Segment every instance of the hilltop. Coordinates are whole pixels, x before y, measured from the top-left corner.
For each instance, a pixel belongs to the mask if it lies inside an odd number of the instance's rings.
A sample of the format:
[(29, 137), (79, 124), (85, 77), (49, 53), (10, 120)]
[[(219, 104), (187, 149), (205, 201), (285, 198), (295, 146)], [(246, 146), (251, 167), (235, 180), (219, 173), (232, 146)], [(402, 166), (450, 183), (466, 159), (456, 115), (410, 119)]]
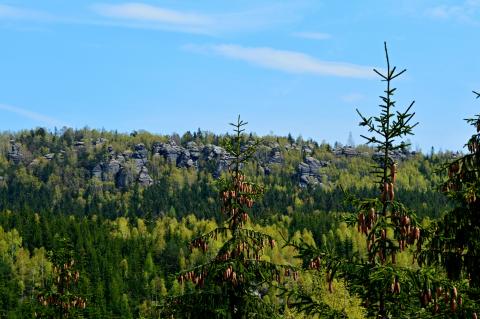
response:
[[(125, 134), (109, 131), (100, 131), (86, 128), (78, 130), (66, 128), (58, 132), (50, 132), (41, 128), (33, 130), (0, 134), (0, 169), (2, 204), (4, 209), (21, 208), (43, 211), (74, 213), (78, 215), (99, 214), (106, 216), (156, 216), (174, 210), (181, 216), (191, 213), (201, 217), (210, 215), (209, 211), (215, 208), (215, 180), (228, 169), (230, 156), (223, 147), (225, 136), (201, 131), (179, 135), (157, 135), (142, 131)], [(267, 213), (258, 207), (259, 215), (267, 216), (271, 213), (290, 213), (295, 210), (342, 210), (340, 188), (355, 192), (375, 192), (369, 188), (371, 180), (367, 173), (377, 156), (375, 149), (362, 145), (356, 147), (326, 144), (300, 138), (250, 135), (250, 143), (258, 143), (255, 164), (247, 168), (268, 189), (266, 198), (284, 199), (265, 206)], [(403, 168), (398, 184), (407, 201), (411, 200), (422, 215), (438, 214), (436, 205), (443, 204), (442, 197), (434, 192), (440, 177), (435, 174), (435, 165), (456, 155), (451, 153), (426, 156), (406, 148), (391, 155)], [(134, 204), (118, 199), (134, 193), (138, 202)], [(181, 193), (188, 201), (174, 197)], [(420, 203), (418, 193), (426, 193)], [(28, 198), (14, 194), (31, 194)]]

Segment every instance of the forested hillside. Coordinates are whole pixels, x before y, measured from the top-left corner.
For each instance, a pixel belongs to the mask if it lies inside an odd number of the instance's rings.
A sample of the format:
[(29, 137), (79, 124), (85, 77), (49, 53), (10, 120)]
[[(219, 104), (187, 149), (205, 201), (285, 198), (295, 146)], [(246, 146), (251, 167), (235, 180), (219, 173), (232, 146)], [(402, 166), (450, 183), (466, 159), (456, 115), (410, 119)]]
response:
[[(86, 129), (78, 130), (66, 129), (53, 133), (40, 128), (11, 134), (5, 133), (0, 136), (0, 176), (1, 180), (0, 201), (2, 210), (17, 210), (27, 212), (82, 216), (96, 215), (108, 218), (125, 217), (153, 218), (165, 215), (180, 218), (189, 214), (207, 218), (218, 217), (214, 212), (217, 207), (215, 181), (228, 168), (229, 156), (222, 147), (225, 137), (201, 131), (194, 133), (187, 132), (182, 136), (160, 136), (144, 132), (124, 134)], [(378, 154), (373, 149), (364, 146), (350, 147), (333, 146), (299, 138), (268, 136), (263, 137), (251, 136), (252, 140), (259, 140), (260, 144), (255, 155), (256, 161), (247, 168), (248, 172), (267, 187), (265, 197), (255, 209), (255, 214), (263, 219), (276, 214), (291, 214), (301, 212), (325, 211), (329, 212), (342, 210), (342, 189), (365, 194), (372, 191), (372, 178), (368, 173)], [(435, 171), (437, 165), (456, 156), (450, 153), (434, 154), (427, 156), (420, 153), (405, 151), (394, 154), (404, 174), (399, 176), (398, 187), (405, 201), (412, 204), (421, 216), (436, 216), (439, 212), (437, 208), (444, 205), (444, 200), (435, 190), (440, 180)]]
[[(221, 221), (218, 180), (224, 175), (232, 159), (224, 146), (230, 135), (217, 135), (201, 131), (179, 135), (163, 136), (142, 132), (127, 134), (87, 129), (75, 130), (67, 128), (54, 132), (40, 129), (2, 134), (0, 138), (0, 257), (0, 308), (2, 317), (25, 318), (34, 314), (53, 317), (40, 305), (47, 300), (53, 304), (59, 286), (54, 283), (56, 277), (60, 278), (57, 267), (74, 260), (72, 267), (78, 275), (75, 285), (68, 286), (70, 296), (80, 296), (87, 302), (71, 314), (93, 318), (157, 318), (167, 297), (193, 287), (178, 284), (176, 275), (180, 270), (192, 267), (214, 255), (212, 251), (205, 256), (188, 249), (188, 241), (217, 227)], [(299, 138), (249, 135), (246, 145), (258, 142), (253, 159), (243, 167), (246, 175), (264, 187), (264, 194), (251, 209), (256, 222), (250, 226), (272, 236), (280, 243), (288, 237), (301, 239), (313, 245), (330, 244), (347, 255), (366, 248), (361, 236), (338, 220), (339, 215), (350, 208), (344, 202), (346, 192), (358, 196), (373, 196), (379, 191), (374, 188), (369, 171), (380, 155), (371, 147), (331, 145)], [(459, 155), (449, 153), (428, 155), (407, 151), (397, 151), (392, 154), (399, 166), (397, 195), (425, 221), (438, 216), (448, 208), (446, 198), (436, 189), (442, 179), (436, 172), (437, 166)], [(359, 300), (349, 295), (340, 281), (334, 295), (321, 295), (334, 309), (342, 310), (346, 306), (352, 318), (362, 317), (364, 312)], [(302, 265), (292, 248), (281, 249), (277, 247), (262, 258), (298, 266)], [(306, 290), (316, 279), (307, 276), (302, 279)], [(268, 298), (275, 305), (279, 297), (270, 290)], [(293, 317), (301, 316), (293, 310), (285, 310)], [(317, 283), (326, 289), (327, 283)]]

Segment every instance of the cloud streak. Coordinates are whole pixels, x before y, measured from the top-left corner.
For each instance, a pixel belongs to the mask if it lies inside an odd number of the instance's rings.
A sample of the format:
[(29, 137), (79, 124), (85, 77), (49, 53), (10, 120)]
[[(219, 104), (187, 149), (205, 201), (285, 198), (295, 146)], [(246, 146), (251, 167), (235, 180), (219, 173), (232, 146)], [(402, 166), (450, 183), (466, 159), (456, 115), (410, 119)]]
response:
[(166, 26), (174, 27), (185, 30), (205, 32), (210, 28), (213, 22), (211, 18), (205, 15), (194, 13), (189, 13), (167, 9), (142, 3), (125, 3), (121, 4), (97, 4), (92, 6), (92, 10), (99, 15), (106, 18), (111, 18), (131, 22), (151, 24), (158, 26)]
[(174, 10), (138, 2), (128, 2), (130, 3), (112, 4), (99, 3), (91, 6), (92, 11), (104, 19), (103, 23), (112, 25), (138, 28), (138, 27), (158, 30), (175, 31), (212, 35), (216, 35), (228, 32), (250, 31), (268, 28), (274, 25), (283, 24), (293, 21), (298, 18), (295, 11), (299, 9), (289, 4), (275, 4), (262, 7), (258, 7), (247, 10), (234, 12), (225, 12), (205, 14), (196, 12), (189, 12)]
[(0, 104), (0, 110), (6, 111), (12, 113), (19, 115), (22, 117), (38, 122), (45, 125), (62, 127), (65, 126), (69, 126), (68, 124), (63, 122), (59, 120), (42, 114), (27, 110), (23, 108), (5, 104)]
[(278, 3), (246, 9), (242, 11), (228, 12), (203, 13), (172, 9), (139, 2), (126, 2), (122, 3), (98, 3), (89, 6), (90, 16), (64, 16), (17, 6), (6, 5), (0, 4), (0, 21), (5, 20), (80, 25), (88, 25), (140, 29), (146, 29), (171, 32), (179, 32), (215, 36), (227, 33), (238, 32), (250, 32), (269, 28), (273, 26), (288, 23), (296, 20), (300, 16), (295, 12), (302, 8), (290, 3)]
[(0, 4), (0, 20), (10, 19), (11, 20), (48, 20), (52, 19), (52, 16), (46, 12), (18, 7), (7, 5)]
[(427, 14), (432, 17), (439, 19), (445, 19), (443, 20), (451, 19), (466, 23), (478, 24), (478, 22), (475, 18), (480, 11), (480, 0), (467, 0), (462, 3), (457, 5), (439, 5), (434, 7), (427, 10)]
[(230, 44), (204, 46), (192, 45), (185, 46), (185, 49), (196, 52), (219, 55), (236, 60), (240, 60), (262, 67), (295, 74), (309, 74), (353, 78), (375, 78), (374, 72), (372, 71), (373, 67), (340, 62), (322, 61), (304, 53), (293, 51), (279, 50), (267, 47), (246, 47)]

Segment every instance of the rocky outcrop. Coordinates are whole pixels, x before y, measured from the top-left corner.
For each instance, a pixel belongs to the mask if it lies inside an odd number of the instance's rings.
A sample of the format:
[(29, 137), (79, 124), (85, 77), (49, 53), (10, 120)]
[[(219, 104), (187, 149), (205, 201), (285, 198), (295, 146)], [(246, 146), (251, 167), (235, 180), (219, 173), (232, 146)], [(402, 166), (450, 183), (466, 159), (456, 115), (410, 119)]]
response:
[[(416, 152), (411, 152), (407, 150), (396, 149), (398, 150), (390, 151), (389, 156), (393, 161), (398, 162), (406, 160), (416, 155)], [(380, 152), (375, 152), (372, 157), (374, 161), (378, 162), (382, 162), (384, 157), (384, 154)]]
[(138, 144), (134, 146), (135, 151), (134, 152), (130, 154), (130, 158), (134, 161), (137, 172), (140, 172), (145, 165), (147, 164), (148, 160), (147, 156), (148, 152), (144, 144)]
[(202, 153), (205, 158), (205, 160), (212, 160), (222, 158), (226, 153), (225, 149), (222, 148), (222, 147), (210, 144), (206, 144), (208, 145), (205, 145), (202, 151)]
[(167, 143), (155, 143), (153, 147), (153, 152), (154, 154), (158, 154), (162, 156), (166, 159), (168, 163), (176, 165), (178, 157), (179, 157), (182, 152), (182, 148), (176, 145), (176, 144), (173, 140)]
[(202, 165), (214, 162), (216, 166), (213, 174), (217, 177), (220, 176), (223, 171), (228, 168), (229, 157), (225, 150), (222, 147), (210, 144), (204, 145), (199, 145), (193, 141), (187, 142), (186, 147), (178, 146), (173, 140), (166, 143), (155, 143), (152, 148), (153, 155), (161, 156), (164, 157), (167, 162), (181, 168), (203, 168)]
[(333, 152), (336, 156), (340, 156), (353, 157), (361, 155), (355, 148), (349, 146), (345, 146), (343, 147), (337, 148), (333, 150)]
[(285, 161), (282, 151), (282, 147), (276, 142), (271, 142), (258, 146), (255, 155), (255, 157), (263, 171), (264, 175), (269, 175), (271, 172), (271, 165), (283, 165)]
[(313, 152), (312, 148), (306, 145), (302, 146), (302, 153), (306, 156), (310, 156)]
[(111, 158), (109, 162), (105, 164), (105, 165), (103, 168), (103, 172), (109, 175), (110, 176), (114, 176), (120, 171), (121, 167), (121, 162), (116, 159)]
[[(207, 167), (210, 171), (213, 167), (212, 173), (215, 177), (219, 177), (224, 171), (228, 169), (231, 160), (230, 156), (225, 149), (219, 146), (211, 144), (202, 145), (198, 144), (193, 141), (188, 142), (185, 147), (179, 146), (173, 140), (166, 143), (155, 143), (152, 148), (153, 156), (162, 156), (169, 163), (181, 168), (190, 168), (203, 169)], [(270, 171), (267, 165), (274, 164), (284, 164), (284, 159), (280, 145), (277, 143), (269, 143), (271, 144), (261, 146), (261, 150), (257, 151), (256, 156), (259, 161), (266, 172)]]
[(119, 188), (125, 188), (137, 180), (141, 186), (149, 186), (153, 183), (153, 179), (149, 176), (147, 167), (146, 166), (148, 162), (148, 151), (144, 144), (135, 144), (133, 152), (128, 150), (120, 154), (115, 153), (112, 147), (107, 148), (109, 155), (108, 161), (99, 163), (93, 167), (91, 173), (92, 177), (105, 181), (114, 181)]
[(320, 161), (310, 156), (306, 156), (303, 162), (300, 163), (297, 168), (297, 172), (299, 180), (299, 184), (301, 187), (305, 187), (309, 186), (322, 184), (323, 179), (327, 178), (326, 174), (321, 174), (320, 169), (327, 166), (328, 162), (324, 161)]
[(301, 148), (295, 143), (290, 143), (292, 144), (286, 144), (284, 147), (286, 148), (284, 149), (288, 151), (293, 150), (300, 150)]
[(139, 174), (138, 178), (138, 182), (140, 185), (145, 187), (149, 186), (153, 184), (153, 179), (149, 176), (147, 167), (145, 166), (143, 166)]
[(268, 164), (282, 164), (284, 163), (284, 159), (279, 146), (275, 146), (271, 148), (268, 158)]
[(215, 168), (212, 174), (216, 179), (221, 176), (222, 172), (227, 171), (231, 161), (230, 155), (222, 147), (210, 144), (206, 144), (202, 150), (203, 160), (206, 162), (215, 163)]
[(103, 181), (114, 181), (117, 175), (121, 169), (122, 168), (121, 163), (121, 162), (114, 158), (111, 158), (107, 163), (103, 162), (96, 165), (92, 170), (92, 177), (94, 177), (102, 180)]
[[(343, 146), (333, 150), (333, 154), (337, 156), (355, 157), (359, 156), (363, 156), (367, 157), (371, 155), (371, 153), (365, 152), (366, 153), (359, 152), (356, 148), (349, 146)], [(398, 162), (398, 161), (402, 161), (412, 157), (416, 155), (416, 152), (412, 152), (405, 150), (398, 149), (393, 151), (388, 155), (394, 160)], [(380, 152), (375, 152), (372, 157), (377, 161), (381, 159), (385, 155)]]
[(146, 159), (148, 154), (148, 152), (143, 143), (139, 143), (141, 144), (136, 144), (134, 147), (135, 151), (132, 155), (133, 158)]
[(178, 167), (187, 168), (193, 167), (196, 163), (191, 157), (191, 155), (189, 151), (184, 149), (183, 148), (180, 154), (177, 158), (176, 164)]
[(10, 142), (10, 149), (7, 155), (8, 160), (12, 161), (16, 164), (18, 164), (22, 161), (23, 157), (22, 153), (20, 151), (20, 144), (14, 142), (16, 141), (12, 140)]
[(186, 148), (189, 151), (191, 159), (195, 162), (200, 158), (201, 154), (201, 148), (195, 142), (191, 141), (187, 143)]
[(126, 167), (122, 167), (118, 173), (115, 178), (116, 186), (123, 189), (127, 188), (134, 182), (135, 178), (134, 179), (133, 173), (130, 169)]

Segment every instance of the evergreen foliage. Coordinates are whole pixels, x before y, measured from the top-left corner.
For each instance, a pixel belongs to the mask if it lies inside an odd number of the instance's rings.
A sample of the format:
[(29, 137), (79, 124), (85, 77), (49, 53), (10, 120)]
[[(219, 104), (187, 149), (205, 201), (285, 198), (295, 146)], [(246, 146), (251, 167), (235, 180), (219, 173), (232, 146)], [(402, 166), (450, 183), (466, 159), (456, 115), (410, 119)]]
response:
[(86, 308), (87, 301), (76, 293), (78, 282), (79, 282), (80, 274), (75, 265), (75, 261), (72, 255), (72, 247), (66, 238), (56, 238), (55, 241), (57, 246), (49, 258), (53, 263), (53, 271), (51, 281), (46, 283), (44, 290), (37, 293), (37, 299), (41, 306), (36, 309), (38, 309), (35, 313), (35, 317), (46, 318), (77, 318), (82, 316), (82, 310)]
[[(480, 312), (480, 246), (479, 242), (480, 228), (480, 115), (476, 115), (474, 118), (466, 119), (467, 123), (475, 127), (476, 132), (471, 136), (466, 145), (469, 153), (442, 166), (442, 170), (446, 173), (446, 178), (440, 188), (454, 204), (455, 207), (430, 226), (431, 238), (421, 257), (423, 262), (444, 267), (450, 279), (458, 283), (458, 287), (453, 286), (451, 291), (444, 289), (442, 295), (445, 300), (445, 307), (458, 308), (459, 314), (477, 317), (476, 313)], [(474, 91), (478, 99), (480, 95)]]
[[(303, 259), (305, 268), (325, 271), (330, 291), (334, 290), (333, 283), (335, 277), (344, 279), (351, 292), (360, 296), (369, 316), (381, 318), (408, 318), (419, 315), (420, 304), (418, 300), (419, 284), (424, 273), (416, 272), (414, 268), (397, 263), (398, 257), (410, 246), (416, 245), (419, 250), (423, 241), (421, 226), (414, 213), (403, 204), (396, 199), (395, 192), (398, 170), (398, 165), (391, 156), (393, 151), (407, 147), (407, 143), (397, 141), (413, 133), (413, 129), (418, 123), (411, 122), (414, 115), (411, 111), (414, 101), (403, 111), (395, 111), (396, 103), (392, 98), (397, 89), (392, 87), (392, 81), (407, 70), (397, 71), (396, 67), (391, 67), (386, 44), (385, 51), (387, 66), (385, 73), (373, 69), (387, 85), (381, 100), (380, 114), (373, 117), (366, 117), (357, 110), (361, 118), (360, 126), (365, 126), (372, 135), (368, 136), (362, 135), (368, 144), (373, 144), (382, 155), (372, 167), (371, 174), (376, 178), (374, 182), (381, 195), (373, 198), (360, 198), (347, 194), (346, 201), (353, 210), (352, 214), (346, 218), (347, 224), (357, 228), (359, 233), (363, 234), (366, 242), (366, 251), (359, 250), (351, 254), (345, 254), (324, 244), (318, 248), (302, 243), (290, 243), (299, 250), (299, 257)], [(313, 306), (305, 296), (300, 295), (301, 300), (312, 306), (300, 308), (310, 311)], [(316, 307), (323, 316), (324, 309)]]
[(257, 143), (246, 140), (244, 132), (246, 123), (238, 117), (237, 123), (231, 123), (234, 129), (234, 135), (225, 141), (225, 148), (231, 156), (228, 172), (224, 177), (219, 180), (219, 189), (222, 206), (221, 210), (225, 219), (224, 226), (215, 229), (191, 241), (190, 247), (201, 249), (204, 253), (208, 251), (210, 240), (221, 236), (224, 240), (218, 251), (213, 258), (206, 263), (179, 274), (178, 281), (183, 285), (185, 281), (191, 282), (195, 285), (195, 289), (173, 299), (167, 307), (166, 313), (174, 307), (173, 314), (178, 318), (272, 318), (277, 316), (272, 305), (264, 301), (263, 295), (267, 294), (273, 280), (280, 282), (281, 275), (297, 277), (296, 272), (293, 267), (280, 265), (262, 258), (262, 252), (266, 247), (275, 248), (276, 241), (271, 236), (248, 227), (249, 216), (256, 199), (264, 192), (262, 187), (248, 180), (242, 169), (252, 158), (256, 150)]

